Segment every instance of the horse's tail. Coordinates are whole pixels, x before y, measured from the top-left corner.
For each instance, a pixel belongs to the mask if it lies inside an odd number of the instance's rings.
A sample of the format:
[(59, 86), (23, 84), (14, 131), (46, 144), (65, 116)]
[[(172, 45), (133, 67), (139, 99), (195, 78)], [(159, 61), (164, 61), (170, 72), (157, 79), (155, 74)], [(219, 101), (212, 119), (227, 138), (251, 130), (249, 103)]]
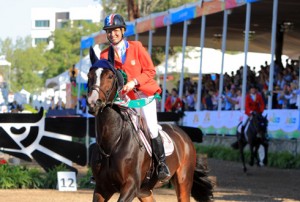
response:
[(191, 194), (193, 198), (197, 201), (211, 201), (213, 197), (213, 192), (214, 182), (209, 179), (208, 176), (208, 172), (207, 163), (200, 157), (197, 158), (196, 166), (194, 174), (193, 186), (192, 187)]

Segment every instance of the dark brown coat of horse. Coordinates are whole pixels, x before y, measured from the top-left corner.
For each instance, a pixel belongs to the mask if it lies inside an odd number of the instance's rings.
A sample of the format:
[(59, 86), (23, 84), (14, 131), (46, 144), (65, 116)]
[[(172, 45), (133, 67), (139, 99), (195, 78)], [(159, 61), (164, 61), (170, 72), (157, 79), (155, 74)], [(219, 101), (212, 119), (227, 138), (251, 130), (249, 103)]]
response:
[[(88, 75), (88, 87), (89, 91), (88, 96), (89, 112), (95, 115), (97, 147), (93, 150), (91, 161), (92, 172), (96, 182), (93, 199), (93, 202), (101, 202), (108, 201), (114, 193), (120, 193), (118, 202), (129, 202), (137, 197), (140, 201), (145, 202), (155, 201), (152, 191), (155, 187), (160, 187), (164, 183), (158, 182), (155, 167), (156, 161), (148, 154), (130, 120), (129, 115), (132, 111), (113, 104), (113, 100), (120, 89), (122, 84), (118, 70), (114, 69), (113, 60), (99, 60), (91, 48), (90, 55), (92, 65)], [(185, 202), (190, 201), (191, 194), (198, 201), (211, 201), (212, 195), (213, 183), (208, 179), (207, 167), (203, 165), (203, 162), (197, 161), (197, 155), (193, 143), (187, 134), (176, 125), (163, 124), (162, 129), (167, 132), (173, 141), (175, 149), (173, 153), (165, 159), (171, 173), (170, 180), (174, 187), (177, 195), (178, 201)]]
[(256, 161), (257, 166), (261, 166), (261, 163), (258, 154), (258, 150), (261, 144), (263, 146), (265, 155), (263, 160), (263, 164), (267, 166), (268, 160), (268, 142), (267, 131), (268, 123), (267, 116), (262, 116), (261, 114), (257, 113), (253, 113), (252, 116), (249, 121), (249, 127), (244, 132), (245, 134), (237, 132), (238, 141), (237, 142), (237, 147), (234, 149), (239, 149), (240, 155), (241, 160), (243, 165), (243, 170), (246, 174), (247, 170), (246, 164), (245, 162), (244, 149), (247, 144), (249, 144), (250, 158), (249, 165), (251, 166), (255, 165), (254, 164), (255, 159)]

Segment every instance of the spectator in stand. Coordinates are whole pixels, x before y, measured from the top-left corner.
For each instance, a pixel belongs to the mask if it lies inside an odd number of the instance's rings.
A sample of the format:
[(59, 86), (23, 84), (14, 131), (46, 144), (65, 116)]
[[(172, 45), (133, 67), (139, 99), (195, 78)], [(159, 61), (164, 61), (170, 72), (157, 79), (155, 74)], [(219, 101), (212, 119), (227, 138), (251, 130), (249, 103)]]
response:
[(177, 112), (182, 111), (183, 105), (182, 101), (178, 96), (178, 92), (176, 88), (173, 88), (171, 92), (171, 95), (168, 96), (166, 100), (165, 107), (166, 112)]
[(231, 100), (234, 106), (234, 110), (240, 110), (241, 108), (242, 100), (242, 96), (241, 89), (238, 88), (236, 91), (235, 96), (231, 98)]
[(212, 98), (212, 96), (214, 92), (211, 90), (207, 91), (206, 91), (203, 97), (203, 101), (204, 109), (207, 110), (213, 110), (214, 108)]
[(83, 113), (87, 112), (86, 111), (87, 104), (87, 100), (86, 95), (83, 94), (79, 99), (79, 103), (80, 109), (82, 112)]
[(59, 98), (57, 104), (56, 103), (56, 108), (57, 110), (61, 110), (65, 109), (65, 103), (61, 100), (63, 99)]
[(288, 104), (287, 108), (290, 109), (297, 109), (298, 107), (297, 108), (297, 103), (298, 95), (300, 94), (300, 90), (297, 89), (297, 85), (295, 83), (291, 83), (287, 88), (286, 94), (284, 96), (285, 99), (288, 100)]
[(185, 102), (186, 106), (186, 110), (189, 111), (195, 111), (195, 100), (194, 89), (192, 88), (191, 87), (188, 91), (188, 95), (186, 97), (186, 104)]
[(225, 88), (225, 92), (223, 97), (222, 95), (222, 99), (224, 100), (224, 110), (232, 110), (232, 105), (231, 100), (233, 95), (232, 94), (231, 89), (231, 85), (227, 85)]

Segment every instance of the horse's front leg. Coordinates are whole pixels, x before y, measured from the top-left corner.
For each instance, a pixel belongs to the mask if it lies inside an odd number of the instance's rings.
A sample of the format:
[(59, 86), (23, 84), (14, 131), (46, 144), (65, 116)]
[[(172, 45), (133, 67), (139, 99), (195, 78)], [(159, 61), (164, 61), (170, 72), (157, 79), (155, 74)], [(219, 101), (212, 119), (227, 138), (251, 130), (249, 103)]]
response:
[(101, 194), (96, 192), (94, 192), (93, 197), (93, 202), (105, 202), (105, 200)]
[(256, 160), (256, 162), (257, 166), (261, 166), (261, 158), (259, 153), (260, 145), (258, 145), (254, 147), (254, 157)]
[(133, 199), (137, 196), (137, 192), (138, 182), (131, 177), (129, 177), (124, 185), (121, 187), (120, 194), (118, 201), (119, 202), (129, 202), (133, 201)]
[(140, 198), (141, 197), (138, 198), (140, 202), (155, 202), (154, 195), (153, 197), (153, 193), (151, 190), (151, 195), (146, 197)]
[(241, 140), (240, 139), (238, 143), (239, 145), (240, 156), (243, 166), (243, 171), (246, 172), (247, 172), (247, 169), (245, 163), (244, 151), (244, 147), (245, 147)]

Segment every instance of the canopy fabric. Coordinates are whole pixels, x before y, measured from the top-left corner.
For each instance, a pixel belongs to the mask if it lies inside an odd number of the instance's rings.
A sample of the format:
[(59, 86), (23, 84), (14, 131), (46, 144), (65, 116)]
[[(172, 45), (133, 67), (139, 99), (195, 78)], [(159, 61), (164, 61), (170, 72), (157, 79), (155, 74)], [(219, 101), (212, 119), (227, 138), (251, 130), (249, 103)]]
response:
[[(76, 78), (76, 82), (79, 83), (86, 83), (87, 81), (87, 74), (91, 65), (89, 55), (86, 55), (81, 61), (81, 63), (79, 62), (75, 64), (75, 67), (79, 69), (81, 64), (81, 69), (80, 73)], [(53, 88), (58, 86), (63, 85), (67, 83), (70, 83), (70, 79), (69, 70), (66, 71), (52, 78), (47, 79), (45, 83), (45, 87), (48, 88)]]
[[(202, 61), (202, 74), (209, 74), (213, 73), (216, 74), (220, 74), (221, 68), (220, 70), (222, 53), (221, 50), (218, 50), (210, 48), (204, 48), (203, 53), (205, 56)], [(199, 73), (200, 61), (200, 48), (196, 47), (191, 50), (187, 51), (186, 50), (184, 68), (186, 73), (197, 74)], [(222, 73), (228, 73), (230, 76), (232, 71), (235, 73), (240, 67), (244, 65), (244, 57), (245, 57), (244, 53), (231, 54), (225, 53), (224, 69)], [(268, 64), (269, 64), (268, 58), (269, 60), (271, 58), (270, 54), (262, 53), (258, 53), (248, 52), (247, 59), (248, 57), (248, 65), (253, 70), (255, 66), (255, 70), (257, 73), (260, 69), (260, 66), (264, 64), (267, 60)], [(177, 53), (168, 59), (168, 73), (174, 72), (179, 73), (181, 72), (182, 60), (182, 53)], [(164, 62), (157, 66), (158, 74), (165, 74), (165, 62)], [(284, 60), (288, 58), (286, 55), (281, 58)]]
[(7, 61), (5, 56), (3, 55), (1, 55), (0, 58), (0, 66), (11, 66), (11, 63)]

